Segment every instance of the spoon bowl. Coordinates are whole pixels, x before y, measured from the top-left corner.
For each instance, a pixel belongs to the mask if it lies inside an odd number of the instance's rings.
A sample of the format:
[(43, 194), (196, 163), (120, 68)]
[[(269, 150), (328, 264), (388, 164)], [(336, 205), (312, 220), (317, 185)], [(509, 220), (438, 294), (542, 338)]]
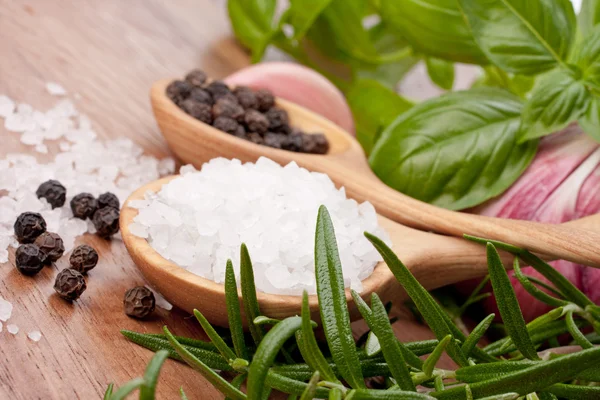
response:
[(288, 112), (291, 124), (307, 132), (323, 132), (330, 142), (330, 152), (325, 155), (297, 153), (255, 144), (220, 131), (189, 116), (167, 97), (166, 89), (171, 80), (156, 81), (151, 90), (151, 102), (158, 125), (171, 149), (180, 159), (197, 167), (215, 157), (236, 158), (244, 162), (254, 162), (263, 155), (283, 165), (292, 161), (309, 170), (327, 174), (337, 186), (344, 186), (349, 197), (361, 202), (368, 201), (372, 203), (379, 214), (404, 225), (418, 229), (456, 236), (468, 234), (506, 242), (528, 249), (550, 258), (558, 258), (600, 268), (600, 224), (593, 224), (584, 230), (577, 228), (575, 224), (565, 225), (554, 225), (489, 217), (446, 210), (427, 204), (398, 192), (382, 183), (369, 167), (364, 153), (357, 141), (335, 124), (307, 109), (278, 98), (277, 105)]

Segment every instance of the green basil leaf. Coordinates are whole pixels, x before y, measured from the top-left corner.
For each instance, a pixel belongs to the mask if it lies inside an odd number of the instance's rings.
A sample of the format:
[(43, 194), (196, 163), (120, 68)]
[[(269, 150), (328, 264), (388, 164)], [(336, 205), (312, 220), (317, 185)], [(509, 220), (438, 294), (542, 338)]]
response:
[(518, 98), (504, 90), (489, 88), (479, 88), (460, 92), (454, 92), (420, 103), (398, 117), (381, 135), (369, 157), (370, 164), (375, 173), (389, 186), (412, 197), (438, 206), (456, 210), (474, 206), (502, 193), (514, 183), (533, 159), (537, 148), (537, 143), (516, 144), (522, 106)]
[(253, 360), (248, 371), (248, 375), (247, 394), (250, 399), (261, 399), (265, 388), (265, 382), (269, 369), (272, 365), (278, 353), (286, 342), (295, 332), (301, 328), (302, 320), (299, 316), (286, 318), (272, 328), (266, 335), (254, 354)]
[(251, 50), (253, 62), (257, 62), (261, 59), (274, 31), (273, 26), (273, 19), (277, 0), (227, 0), (228, 12), (232, 27), (236, 36), (244, 46)]
[(365, 386), (353, 336), (351, 330), (349, 313), (346, 301), (341, 262), (339, 256), (333, 224), (325, 206), (321, 206), (318, 213), (315, 242), (315, 271), (320, 312), (323, 327), (329, 348), (343, 378), (354, 388), (364, 388)]
[(156, 353), (151, 360), (146, 368), (144, 376), (144, 384), (140, 388), (140, 393), (139, 400), (155, 400), (155, 394), (156, 386), (162, 365), (169, 355), (169, 352), (165, 350), (161, 350)]
[(507, 273), (496, 249), (493, 244), (487, 243), (487, 255), (489, 274), (499, 311), (507, 331), (513, 342), (522, 354), (529, 359), (535, 360), (539, 358), (530, 337), (515, 293)]
[(583, 35), (587, 36), (592, 30), (600, 21), (600, 0), (583, 0), (580, 12), (578, 16), (578, 24)]
[(580, 126), (584, 132), (590, 136), (597, 141), (600, 142), (600, 98), (596, 95), (592, 95), (591, 99), (589, 102), (586, 112), (582, 115), (578, 121)]
[(586, 110), (590, 98), (590, 94), (581, 80), (577, 79), (573, 71), (557, 70), (549, 73), (540, 78), (533, 90), (531, 97), (526, 103), (524, 107), (521, 127), (520, 140), (523, 141), (548, 135), (562, 129), (572, 122), (578, 119)]
[(398, 30), (414, 49), (425, 54), (451, 61), (487, 65), (487, 59), (473, 39), (472, 34), (461, 13), (456, 0), (381, 0), (381, 9), (380, 14), (382, 19)]
[(255, 344), (258, 345), (264, 336), (264, 330), (261, 326), (257, 326), (253, 321), (261, 314), (257, 298), (254, 276), (252, 262), (246, 245), (243, 242), (240, 249), (240, 273), (241, 287), (244, 310), (247, 319), (250, 332)]
[(575, 15), (571, 2), (566, 0), (458, 0), (464, 14), (471, 28), (476, 41), (491, 62), (507, 71), (520, 74), (533, 75), (549, 70), (563, 63), (569, 53), (575, 34)]
[(371, 151), (379, 135), (393, 120), (413, 106), (413, 103), (374, 80), (366, 79), (359, 79), (345, 95), (353, 113), (356, 126), (356, 132), (358, 140), (367, 154)]
[(305, 34), (325, 8), (330, 4), (332, 0), (291, 0), (290, 3), (288, 23), (294, 28), (294, 39), (299, 40), (304, 37)]
[(472, 87), (480, 87), (485, 86), (501, 88), (505, 89), (522, 98), (525, 98), (527, 93), (530, 92), (533, 87), (535, 82), (535, 78), (531, 76), (509, 74), (495, 66), (485, 66), (483, 69), (483, 74), (473, 83)]
[(441, 88), (447, 90), (452, 90), (453, 85), (455, 76), (454, 65), (453, 63), (448, 61), (437, 58), (431, 57), (427, 57), (425, 60), (428, 74), (433, 83), (434, 83)]
[(576, 49), (573, 62), (582, 69), (582, 79), (587, 82), (594, 85), (597, 88), (600, 83), (600, 26), (597, 26), (579, 45)]

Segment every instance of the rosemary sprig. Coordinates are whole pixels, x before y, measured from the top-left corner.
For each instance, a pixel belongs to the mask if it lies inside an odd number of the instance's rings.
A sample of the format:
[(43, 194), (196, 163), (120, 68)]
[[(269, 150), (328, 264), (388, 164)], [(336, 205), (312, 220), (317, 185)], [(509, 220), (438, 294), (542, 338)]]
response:
[[(144, 334), (122, 330), (122, 334), (132, 341), (156, 352), (143, 377), (134, 379), (117, 389), (110, 384), (104, 396), (104, 400), (120, 400), (140, 388), (140, 400), (153, 400), (160, 368), (167, 356), (188, 363), (231, 400), (265, 400), (273, 390), (290, 394), (289, 399), (373, 400), (382, 399), (502, 400), (596, 399), (600, 398), (600, 347), (594, 346), (600, 339), (597, 332), (585, 335), (581, 329), (591, 326), (600, 331), (600, 308), (548, 264), (528, 251), (504, 243), (470, 238), (487, 246), (489, 277), (508, 336), (480, 349), (479, 344), (496, 315), (490, 314), (466, 335), (455, 324), (453, 319), (420, 284), (385, 243), (372, 235), (366, 234), (417, 307), (438, 340), (402, 343), (394, 336), (388, 311), (377, 295), (373, 295), (370, 308), (357, 292), (352, 291), (354, 302), (371, 330), (358, 345), (352, 337), (342, 272), (333, 226), (326, 208), (319, 209), (315, 243), (315, 263), (320, 314), (326, 339), (326, 344), (319, 343), (313, 331), (316, 325), (310, 318), (308, 295), (304, 292), (301, 315), (279, 320), (260, 315), (250, 257), (245, 246), (241, 248), (241, 287), (243, 307), (256, 348), (247, 345), (243, 336), (241, 311), (232, 263), (228, 261), (225, 287), (232, 339), (225, 340), (199, 312), (194, 313), (212, 342), (173, 336), (165, 326), (164, 334)], [(556, 308), (525, 325), (512, 286), (495, 248), (508, 251), (541, 273), (554, 287), (523, 274), (516, 258), (514, 265), (515, 275), (522, 286), (535, 297)], [(554, 354), (552, 346), (558, 346), (557, 336), (568, 333), (581, 348), (566, 354)], [(444, 352), (460, 365), (455, 371), (440, 369), (436, 365)], [(366, 389), (364, 378), (381, 377), (387, 382), (384, 389)], [(293, 336), (304, 363), (294, 362), (289, 345)], [(469, 299), (480, 299), (486, 278)], [(214, 370), (230, 375), (231, 383)], [(247, 381), (247, 394), (239, 388)], [(551, 349), (538, 354), (544, 346)], [(417, 356), (429, 355), (424, 361)], [(265, 324), (271, 325), (267, 334)], [(186, 399), (182, 388), (181, 398)]]

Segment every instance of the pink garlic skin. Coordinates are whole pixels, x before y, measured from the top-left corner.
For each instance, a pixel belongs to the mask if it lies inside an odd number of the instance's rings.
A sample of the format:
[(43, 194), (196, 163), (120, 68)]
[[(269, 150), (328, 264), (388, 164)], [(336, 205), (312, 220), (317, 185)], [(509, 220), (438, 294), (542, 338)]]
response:
[(313, 70), (301, 65), (289, 62), (267, 62), (250, 66), (242, 69), (224, 79), (227, 84), (234, 86), (243, 85), (255, 88), (265, 88), (270, 90), (277, 96), (305, 107), (323, 116), (336, 124), (351, 134), (355, 135), (354, 123), (351, 111), (342, 93), (327, 79)]
[[(507, 218), (528, 220), (549, 223), (561, 223), (600, 212), (600, 144), (582, 133), (575, 124), (562, 131), (546, 138), (541, 141), (538, 154), (524, 175), (506, 192), (498, 198), (490, 201), (474, 210), (478, 214)], [(600, 303), (600, 270), (579, 265), (564, 260), (550, 263), (596, 303)], [(522, 287), (515, 278), (511, 278), (525, 318), (527, 322), (548, 311), (550, 307), (532, 297)], [(525, 267), (523, 272), (546, 281), (543, 277), (530, 267)], [(485, 302), (485, 307), (493, 311), (497, 310), (495, 300), (491, 298)]]

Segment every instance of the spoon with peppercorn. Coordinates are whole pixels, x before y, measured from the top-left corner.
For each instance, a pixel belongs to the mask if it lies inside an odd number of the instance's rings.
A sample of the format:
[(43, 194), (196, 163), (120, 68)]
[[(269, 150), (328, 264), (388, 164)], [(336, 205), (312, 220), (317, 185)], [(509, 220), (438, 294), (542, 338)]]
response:
[[(214, 81), (207, 84), (204, 78), (193, 84), (182, 81), (162, 80), (155, 83), (151, 90), (151, 102), (158, 125), (171, 149), (180, 159), (197, 167), (215, 157), (236, 158), (244, 162), (254, 162), (262, 155), (284, 165), (292, 161), (309, 170), (327, 174), (337, 186), (344, 186), (349, 197), (361, 202), (370, 201), (380, 214), (398, 223), (418, 229), (456, 236), (467, 234), (510, 243), (553, 258), (563, 259), (600, 268), (600, 224), (594, 224), (593, 228), (579, 229), (576, 222), (565, 225), (554, 225), (489, 217), (446, 210), (409, 197), (385, 185), (371, 170), (361, 146), (354, 138), (335, 124), (315, 113), (293, 103), (277, 98), (264, 114), (274, 120), (268, 119), (269, 127), (289, 115), (288, 134), (293, 136), (292, 126), (304, 132), (323, 132), (324, 136), (302, 134), (294, 136), (309, 143), (309, 150), (288, 143), (286, 148), (293, 150), (303, 149), (327, 154), (312, 154), (285, 150), (268, 132), (262, 134), (247, 133), (242, 127), (264, 130), (265, 119), (258, 118), (255, 112), (245, 113), (243, 107), (234, 107), (227, 103), (235, 103), (233, 97), (240, 97), (245, 89), (231, 91), (223, 82)], [(261, 96), (268, 97), (264, 92)]]

